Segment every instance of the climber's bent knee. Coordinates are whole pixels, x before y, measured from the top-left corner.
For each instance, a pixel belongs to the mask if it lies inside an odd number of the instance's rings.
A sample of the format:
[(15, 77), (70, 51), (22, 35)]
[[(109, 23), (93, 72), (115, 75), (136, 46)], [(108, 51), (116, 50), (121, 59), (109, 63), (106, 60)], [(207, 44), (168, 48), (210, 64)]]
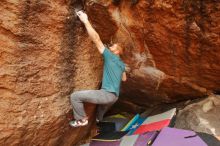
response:
[(71, 101), (74, 101), (79, 99), (79, 91), (74, 91), (76, 92), (73, 92), (70, 96)]

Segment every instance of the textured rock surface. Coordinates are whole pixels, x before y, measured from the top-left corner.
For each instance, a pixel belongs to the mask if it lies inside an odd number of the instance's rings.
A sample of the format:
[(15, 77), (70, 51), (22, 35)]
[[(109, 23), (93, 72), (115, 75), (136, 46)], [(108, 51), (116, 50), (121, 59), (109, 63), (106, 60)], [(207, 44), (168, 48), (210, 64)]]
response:
[[(0, 145), (71, 145), (76, 142), (87, 134), (91, 126), (84, 128), (72, 129), (67, 125), (71, 117), (71, 108), (69, 100), (70, 93), (75, 90), (88, 89), (95, 89), (99, 86), (101, 77), (102, 61), (101, 55), (97, 52), (80, 22), (76, 20), (73, 7), (78, 7), (78, 3), (74, 1), (50, 0), (41, 1), (37, 0), (16, 0), (18, 1), (2, 0), (0, 8), (1, 12), (0, 17), (0, 101)], [(93, 115), (94, 109), (93, 105), (86, 106), (89, 115)]]
[[(122, 0), (115, 6), (111, 0), (84, 1), (76, 0), (2, 0), (0, 8), (0, 92), (0, 145), (72, 145), (87, 134), (91, 126), (75, 129), (68, 128), (68, 121), (71, 116), (71, 108), (69, 100), (70, 93), (75, 90), (88, 89), (97, 89), (100, 83), (102, 66), (102, 58), (97, 52), (81, 23), (76, 18), (74, 14), (74, 8), (82, 7), (82, 1), (95, 28), (100, 35), (104, 43), (121, 42), (125, 48), (125, 53), (123, 57), (129, 69), (128, 80), (122, 87), (122, 96), (131, 102), (150, 106), (162, 102), (169, 102), (202, 96), (212, 92), (219, 92), (220, 67), (219, 63), (220, 59), (220, 42), (219, 38), (220, 26), (219, 14), (220, 2), (216, 0), (200, 1), (184, 0), (139, 0), (137, 4), (132, 4), (131, 0)], [(88, 113), (92, 117), (94, 110), (94, 106), (86, 105)]]
[(187, 129), (191, 129), (199, 132), (203, 132), (211, 134), (213, 134), (216, 136), (220, 136), (220, 129), (219, 125), (220, 117), (218, 116), (220, 112), (220, 96), (214, 95), (213, 95), (201, 101), (187, 106), (182, 110), (179, 111), (176, 122), (175, 127), (180, 128)]
[(211, 92), (219, 92), (220, 68), (219, 62), (220, 60), (220, 51), (219, 47), (220, 43), (219, 37), (220, 27), (220, 19), (219, 15), (220, 5), (219, 1), (209, 0), (205, 1), (197, 0), (193, 1), (189, 0), (156, 0), (152, 1), (140, 0), (136, 5), (132, 5), (130, 1), (121, 1), (119, 5), (114, 7), (109, 7), (109, 10), (119, 26), (120, 26), (116, 36), (119, 42), (123, 42), (126, 49), (124, 57), (125, 62), (130, 66), (130, 78), (123, 86), (123, 95), (133, 102), (136, 103), (149, 105), (149, 100), (151, 105), (161, 102), (171, 102), (196, 97), (203, 96)]

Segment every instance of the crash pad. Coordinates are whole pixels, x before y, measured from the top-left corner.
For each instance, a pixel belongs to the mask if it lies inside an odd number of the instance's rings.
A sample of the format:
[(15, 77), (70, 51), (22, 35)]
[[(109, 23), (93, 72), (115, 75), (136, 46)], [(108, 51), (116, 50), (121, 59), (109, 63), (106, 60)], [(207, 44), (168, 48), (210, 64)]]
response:
[(167, 127), (166, 127), (162, 129), (157, 137), (153, 143), (152, 146), (207, 146), (207, 145), (194, 131), (179, 129)]
[(116, 131), (115, 124), (114, 122), (102, 121), (97, 124), (99, 131), (98, 129), (98, 133), (105, 133), (113, 131)]
[[(120, 114), (117, 114), (109, 116), (109, 118), (125, 118), (126, 120), (126, 117)], [(108, 117), (107, 116), (107, 118), (108, 118)]]
[(165, 120), (161, 121), (148, 124), (145, 124), (140, 126), (135, 130), (133, 134), (140, 134), (146, 132), (158, 130), (158, 131), (165, 127), (169, 125), (170, 121), (168, 118), (167, 120)]
[(146, 119), (143, 123), (144, 124), (148, 124), (156, 122), (165, 120), (170, 119), (171, 119), (175, 116), (176, 112), (176, 108), (174, 108), (170, 110), (163, 113), (152, 116), (150, 116), (147, 118)]
[(127, 136), (127, 135), (123, 137), (121, 141), (120, 146), (145, 146), (149, 145), (153, 142), (156, 137), (158, 133), (157, 131), (151, 131), (153, 132), (148, 132), (138, 135), (131, 135)]
[(143, 122), (144, 122), (145, 118), (139, 117), (136, 121), (128, 130), (129, 131), (128, 134), (129, 135), (135, 134), (134, 133), (140, 126)]
[(115, 123), (115, 129), (116, 131), (120, 131), (129, 121), (129, 119), (122, 117), (124, 118), (120, 117), (116, 116), (117, 117), (111, 116), (109, 117), (107, 117), (103, 119), (103, 122), (111, 122)]
[(135, 115), (121, 130), (122, 131), (128, 131), (130, 128), (131, 130), (131, 128), (140, 117), (140, 115), (139, 114)]
[(90, 146), (145, 146), (149, 145), (153, 142), (156, 137), (158, 133), (157, 131), (151, 131), (153, 132), (149, 132), (138, 135), (134, 135), (126, 136), (128, 135), (123, 136), (120, 140), (112, 141), (98, 141), (92, 140), (92, 143), (91, 141)]
[(116, 141), (91, 141), (91, 142), (89, 146), (119, 146), (120, 144), (120, 140)]
[(93, 142), (94, 140), (97, 141), (116, 141), (121, 139), (122, 137), (128, 133), (128, 131), (114, 131), (106, 133), (101, 133), (92, 138)]
[(205, 133), (200, 132), (196, 132), (199, 137), (209, 146), (220, 146), (220, 141), (213, 135)]
[(176, 109), (174, 109), (176, 108), (172, 109), (166, 112), (159, 114), (158, 115), (150, 116), (147, 118), (146, 119), (133, 133), (134, 134), (140, 134), (146, 132), (158, 130), (160, 130), (164, 127), (169, 126), (173, 118), (175, 117), (176, 113)]

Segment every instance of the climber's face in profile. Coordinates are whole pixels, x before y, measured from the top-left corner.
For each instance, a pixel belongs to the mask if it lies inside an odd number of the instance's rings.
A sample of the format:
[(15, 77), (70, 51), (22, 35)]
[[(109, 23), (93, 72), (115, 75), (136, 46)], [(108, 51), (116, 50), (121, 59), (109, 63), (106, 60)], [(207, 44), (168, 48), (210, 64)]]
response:
[(121, 55), (122, 53), (122, 48), (117, 44), (113, 44), (110, 48), (109, 46), (110, 51), (115, 54), (117, 55)]

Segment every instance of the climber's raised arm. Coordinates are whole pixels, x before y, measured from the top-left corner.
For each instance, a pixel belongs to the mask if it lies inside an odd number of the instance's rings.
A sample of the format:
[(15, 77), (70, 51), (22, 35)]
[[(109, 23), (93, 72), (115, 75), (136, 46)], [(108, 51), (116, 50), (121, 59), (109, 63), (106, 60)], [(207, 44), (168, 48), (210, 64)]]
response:
[(104, 52), (104, 47), (105, 49), (104, 45), (101, 40), (98, 33), (97, 33), (90, 23), (88, 19), (88, 18), (87, 14), (82, 11), (78, 11), (77, 14), (77, 15), (79, 18), (84, 24), (90, 37), (95, 44), (101, 54)]

